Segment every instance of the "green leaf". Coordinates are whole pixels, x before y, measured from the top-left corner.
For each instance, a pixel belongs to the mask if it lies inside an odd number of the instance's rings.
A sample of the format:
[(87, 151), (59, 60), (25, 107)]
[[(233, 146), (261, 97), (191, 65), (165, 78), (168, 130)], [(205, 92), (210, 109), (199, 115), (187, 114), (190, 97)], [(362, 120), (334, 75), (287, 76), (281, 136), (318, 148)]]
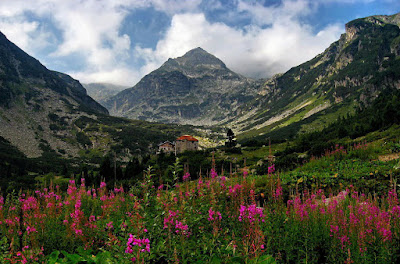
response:
[(240, 257), (233, 257), (230, 262), (231, 263), (235, 264), (235, 263), (239, 264), (243, 264), (246, 262)]
[(210, 263), (217, 264), (221, 264), (221, 259), (217, 256), (213, 256)]
[(76, 254), (70, 254), (65, 251), (62, 251), (62, 253), (68, 261), (67, 262), (67, 263), (76, 264), (80, 262), (80, 261), (84, 261), (84, 259), (80, 256)]
[(96, 263), (101, 264), (115, 263), (114, 262), (112, 258), (111, 253), (107, 251), (103, 252), (102, 252), (96, 255)]
[(57, 262), (60, 252), (61, 251), (53, 251), (48, 257), (48, 263), (51, 264), (55, 264)]
[(263, 255), (259, 257), (256, 263), (261, 264), (276, 264), (276, 262), (274, 258), (270, 255)]

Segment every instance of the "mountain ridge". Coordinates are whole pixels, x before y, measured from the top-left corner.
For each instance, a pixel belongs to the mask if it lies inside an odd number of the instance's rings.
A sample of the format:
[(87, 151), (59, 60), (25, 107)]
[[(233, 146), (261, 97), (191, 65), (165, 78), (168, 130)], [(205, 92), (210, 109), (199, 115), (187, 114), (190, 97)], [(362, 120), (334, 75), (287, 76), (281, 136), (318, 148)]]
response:
[(26, 81), (31, 84), (43, 85), (61, 94), (73, 97), (77, 101), (87, 105), (93, 110), (102, 113), (108, 114), (107, 110), (87, 95), (86, 89), (76, 80), (66, 74), (50, 71), (36, 59), (26, 53), (14, 44), (8, 40), (4, 34), (0, 31), (0, 77), (2, 93), (6, 95), (0, 102), (0, 104), (7, 105), (17, 94), (19, 89), (12, 89), (12, 87)]
[(175, 59), (169, 59), (160, 67), (144, 77), (133, 87), (125, 90), (107, 100), (104, 104), (110, 112), (114, 115), (151, 121), (183, 124), (202, 125), (215, 125), (228, 117), (231, 109), (235, 109), (256, 94), (259, 83), (251, 79), (242, 76), (228, 69), (222, 61), (201, 48), (196, 48)]
[[(260, 95), (240, 110), (245, 112), (249, 109), (257, 109), (251, 117), (241, 121), (231, 120), (230, 124), (237, 130), (242, 132), (243, 137), (266, 137), (275, 130), (283, 129), (287, 131), (292, 130), (291, 134), (321, 129), (340, 116), (344, 116), (355, 111), (360, 106), (370, 104), (386, 87), (400, 89), (400, 62), (399, 58), (400, 50), (400, 13), (390, 16), (375, 16), (357, 19), (349, 22), (345, 25), (346, 32), (342, 34), (339, 40), (331, 44), (325, 51), (309, 61), (292, 68), (285, 73), (265, 81)], [(287, 115), (279, 115), (284, 112)]]

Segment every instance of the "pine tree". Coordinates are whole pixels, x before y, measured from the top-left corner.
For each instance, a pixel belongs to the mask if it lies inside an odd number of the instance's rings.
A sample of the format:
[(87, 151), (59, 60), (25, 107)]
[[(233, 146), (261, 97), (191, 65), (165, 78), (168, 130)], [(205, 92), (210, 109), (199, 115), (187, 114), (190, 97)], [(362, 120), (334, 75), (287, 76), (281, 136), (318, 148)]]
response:
[(225, 143), (226, 146), (232, 148), (230, 147), (235, 147), (237, 143), (236, 144), (235, 136), (234, 131), (233, 133), (232, 129), (228, 129), (227, 132), (227, 136), (228, 142)]

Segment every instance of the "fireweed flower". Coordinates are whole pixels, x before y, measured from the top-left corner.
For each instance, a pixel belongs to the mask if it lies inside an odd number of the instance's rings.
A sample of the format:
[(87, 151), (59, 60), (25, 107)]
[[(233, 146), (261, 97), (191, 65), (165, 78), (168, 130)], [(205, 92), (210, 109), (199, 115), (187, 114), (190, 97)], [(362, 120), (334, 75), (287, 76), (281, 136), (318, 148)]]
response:
[(221, 213), (218, 211), (213, 211), (212, 206), (209, 210), (209, 214), (208, 221), (221, 220), (222, 218)]
[(186, 234), (188, 230), (188, 225), (186, 225), (181, 222), (177, 220), (175, 222), (175, 227), (176, 231), (174, 232), (179, 233), (181, 233), (179, 232)]
[(218, 175), (214, 169), (211, 169), (211, 178), (213, 179), (217, 177), (218, 177)]
[[(38, 202), (36, 198), (32, 196), (29, 197), (25, 200), (23, 200), (22, 209), (24, 211), (30, 210), (33, 209), (37, 209), (38, 207)], [(0, 199), (0, 203), (1, 205), (1, 201)]]
[(30, 232), (31, 233), (37, 232), (36, 228), (34, 227), (27, 226), (26, 230), (29, 236)]
[(190, 174), (188, 171), (183, 177), (183, 181), (187, 181), (190, 180)]
[(174, 219), (177, 215), (177, 214), (179, 211), (174, 212), (174, 211), (169, 210), (168, 216), (164, 218), (164, 229), (169, 228), (167, 227), (171, 226), (169, 225), (174, 223)]
[(119, 192), (123, 193), (124, 191), (122, 186), (119, 188), (114, 188), (114, 192), (117, 193), (121, 193)]
[(272, 165), (268, 167), (268, 174), (271, 174), (275, 172), (275, 164), (272, 164)]
[(275, 199), (279, 199), (279, 196), (280, 198), (283, 194), (283, 190), (281, 186), (279, 184), (277, 187), (273, 192), (273, 196)]
[(109, 229), (113, 229), (114, 228), (113, 225), (113, 221), (110, 222), (106, 224), (108, 230)]
[(248, 219), (249, 222), (252, 223), (256, 221), (260, 221), (263, 222), (266, 220), (262, 219), (265, 217), (263, 213), (263, 208), (259, 208), (254, 204), (248, 206), (242, 205), (240, 207), (239, 212), (240, 214), (238, 219), (241, 222)]
[(142, 239), (135, 238), (132, 234), (129, 234), (129, 237), (126, 245), (127, 245), (125, 252), (125, 253), (132, 254), (134, 253), (133, 248), (133, 246), (137, 246), (139, 248), (140, 252), (146, 252), (150, 253), (150, 243), (149, 239), (146, 238)]
[(179, 211), (173, 211), (169, 210), (168, 216), (164, 218), (164, 227), (162, 228), (167, 229), (167, 227), (170, 231), (174, 231), (172, 230), (175, 229), (175, 233), (180, 234), (188, 235), (190, 234), (188, 231), (188, 225), (186, 225), (177, 219)]
[(229, 194), (233, 196), (236, 196), (239, 192), (240, 194), (241, 188), (242, 190), (242, 185), (236, 184), (232, 189), (232, 186), (230, 186), (228, 187), (229, 191)]
[(70, 196), (72, 195), (76, 192), (77, 188), (75, 186), (75, 182), (74, 180), (70, 180), (69, 183), (67, 192), (69, 196), (70, 194)]

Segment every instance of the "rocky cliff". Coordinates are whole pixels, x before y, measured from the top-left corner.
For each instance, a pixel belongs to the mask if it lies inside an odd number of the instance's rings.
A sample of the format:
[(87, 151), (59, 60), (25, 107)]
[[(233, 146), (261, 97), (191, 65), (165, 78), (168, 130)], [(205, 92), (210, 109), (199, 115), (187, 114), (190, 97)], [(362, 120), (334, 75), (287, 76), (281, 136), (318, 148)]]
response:
[(105, 105), (113, 115), (158, 122), (201, 125), (210, 125), (217, 124), (230, 117), (233, 111), (254, 97), (257, 93), (257, 89), (260, 83), (230, 71), (222, 61), (199, 47), (188, 52), (184, 56), (166, 61), (161, 67), (147, 75), (137, 84), (133, 87), (123, 91), (105, 102)]

